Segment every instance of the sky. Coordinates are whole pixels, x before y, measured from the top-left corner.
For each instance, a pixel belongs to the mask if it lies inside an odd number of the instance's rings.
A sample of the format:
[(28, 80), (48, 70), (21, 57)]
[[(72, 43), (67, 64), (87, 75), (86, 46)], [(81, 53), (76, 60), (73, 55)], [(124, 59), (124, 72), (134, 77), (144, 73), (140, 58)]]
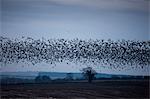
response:
[[(20, 38), (23, 36), (27, 37), (31, 37), (35, 39), (41, 39), (42, 37), (47, 39), (54, 38), (59, 38), (72, 39), (76, 38), (83, 39), (109, 39), (116, 40), (120, 39), (133, 40), (150, 40), (150, 28), (149, 24), (150, 20), (149, 13), (150, 6), (149, 8), (150, 0), (0, 0), (1, 8), (0, 15), (1, 21), (0, 19), (1, 31), (0, 36), (12, 38)], [(6, 66), (2, 66), (1, 70), (6, 71), (34, 71), (39, 70), (48, 71), (52, 70), (57, 71), (79, 71), (78, 65), (77, 67), (73, 64), (74, 69), (70, 67), (65, 64), (61, 64), (57, 66), (53, 69), (49, 68), (48, 64), (43, 66), (40, 64), (36, 66), (32, 66), (26, 67), (14, 64)], [(142, 70), (137, 73), (149, 73)], [(108, 72), (109, 70), (100, 70), (103, 72)], [(64, 68), (68, 67), (69, 69)], [(134, 73), (136, 72), (138, 71), (134, 71)]]

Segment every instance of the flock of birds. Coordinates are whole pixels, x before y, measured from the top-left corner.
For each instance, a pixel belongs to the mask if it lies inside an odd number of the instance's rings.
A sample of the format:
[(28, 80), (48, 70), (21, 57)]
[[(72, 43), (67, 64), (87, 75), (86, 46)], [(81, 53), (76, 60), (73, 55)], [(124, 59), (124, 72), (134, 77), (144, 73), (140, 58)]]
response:
[(89, 64), (92, 66), (94, 65), (115, 68), (121, 68), (121, 69), (130, 67), (133, 68), (143, 68), (150, 65), (150, 41), (143, 41), (123, 40), (113, 41), (109, 39), (110, 40), (104, 41), (106, 40), (91, 40), (93, 39), (85, 40), (75, 39), (71, 40), (61, 39), (52, 39), (46, 40), (44, 39), (40, 40), (36, 40), (32, 38), (28, 37), (26, 38), (22, 37), (22, 39), (13, 39), (2, 37), (0, 37), (0, 63), (9, 64), (13, 63), (24, 62), (26, 61), (35, 64), (42, 62), (46, 62), (52, 64), (54, 64), (68, 61), (71, 62), (79, 64)]

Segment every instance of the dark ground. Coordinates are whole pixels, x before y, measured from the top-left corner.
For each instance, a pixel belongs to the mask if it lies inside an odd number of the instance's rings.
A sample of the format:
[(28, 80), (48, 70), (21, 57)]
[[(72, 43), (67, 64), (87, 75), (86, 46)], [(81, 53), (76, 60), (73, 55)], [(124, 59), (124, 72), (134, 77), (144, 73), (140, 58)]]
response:
[(70, 99), (103, 99), (107, 98), (120, 99), (149, 99), (149, 80), (102, 80), (94, 82), (91, 84), (84, 82), (74, 82), (58, 83), (40, 84), (17, 84), (5, 85), (1, 85), (1, 91), (0, 96), (1, 94), (1, 99), (6, 99), (10, 98), (11, 99), (15, 98), (20, 99), (24, 98), (29, 99)]

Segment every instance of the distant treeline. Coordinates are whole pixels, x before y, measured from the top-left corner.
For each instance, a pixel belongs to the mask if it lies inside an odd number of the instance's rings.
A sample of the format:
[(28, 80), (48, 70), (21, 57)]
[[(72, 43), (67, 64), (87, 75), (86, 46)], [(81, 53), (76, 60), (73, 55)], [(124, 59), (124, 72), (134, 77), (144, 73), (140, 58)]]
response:
[[(4, 77), (6, 78), (1, 78), (1, 82), (0, 83), (3, 84), (17, 84), (32, 83), (56, 83), (61, 82), (59, 83), (64, 82), (80, 82), (85, 81), (85, 78), (80, 78), (74, 79), (71, 77), (67, 77), (67, 76), (64, 78), (58, 78), (53, 80), (48, 76), (38, 76), (34, 79), (28, 79), (14, 78)], [(106, 78), (104, 77), (96, 78), (96, 77), (93, 79), (97, 81), (98, 79), (99, 81), (102, 80), (149, 80), (150, 78), (150, 76), (125, 76), (123, 77), (115, 75), (110, 78)]]

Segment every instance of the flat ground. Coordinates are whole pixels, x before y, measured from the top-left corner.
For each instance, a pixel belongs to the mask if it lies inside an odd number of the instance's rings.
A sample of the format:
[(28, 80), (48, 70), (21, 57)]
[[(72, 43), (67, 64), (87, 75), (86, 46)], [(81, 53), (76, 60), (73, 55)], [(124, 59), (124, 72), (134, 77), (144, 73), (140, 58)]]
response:
[(91, 84), (84, 82), (74, 82), (58, 83), (40, 84), (19, 84), (5, 85), (1, 85), (1, 91), (0, 96), (1, 94), (1, 99), (5, 99), (9, 98), (13, 99), (14, 98), (21, 99), (19, 98), (34, 99), (69, 99), (106, 99), (104, 98), (123, 99), (129, 98), (136, 99), (149, 99), (149, 81), (147, 80), (102, 80), (94, 82)]

